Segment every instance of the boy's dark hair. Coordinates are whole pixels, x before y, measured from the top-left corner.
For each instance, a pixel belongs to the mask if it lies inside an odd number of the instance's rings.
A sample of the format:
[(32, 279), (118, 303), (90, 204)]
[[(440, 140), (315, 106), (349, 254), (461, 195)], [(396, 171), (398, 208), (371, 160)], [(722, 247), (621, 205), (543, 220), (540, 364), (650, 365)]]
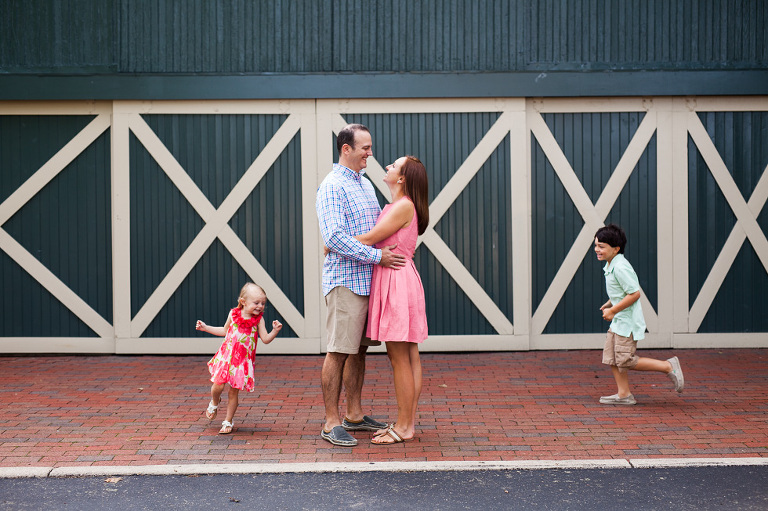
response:
[(337, 149), (340, 155), (344, 144), (348, 145), (354, 149), (355, 147), (355, 135), (357, 131), (362, 131), (369, 132), (369, 129), (365, 125), (359, 124), (349, 124), (338, 133), (337, 140)]
[(627, 238), (622, 228), (615, 224), (610, 224), (597, 230), (595, 237), (599, 242), (607, 244), (612, 247), (619, 247), (619, 253), (623, 254), (627, 242)]

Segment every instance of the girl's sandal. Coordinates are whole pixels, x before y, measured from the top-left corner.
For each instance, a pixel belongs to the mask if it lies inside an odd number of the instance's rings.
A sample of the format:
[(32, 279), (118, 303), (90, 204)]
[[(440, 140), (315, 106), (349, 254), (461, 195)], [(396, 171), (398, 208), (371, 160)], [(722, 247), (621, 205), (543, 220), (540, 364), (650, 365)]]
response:
[(222, 422), (222, 426), (218, 433), (224, 435), (232, 433), (234, 429), (233, 430), (234, 423), (225, 420)]
[(217, 414), (218, 405), (214, 405), (212, 401), (211, 401), (208, 406), (207, 411), (206, 409), (205, 415), (207, 419), (211, 420), (215, 419), (215, 418)]

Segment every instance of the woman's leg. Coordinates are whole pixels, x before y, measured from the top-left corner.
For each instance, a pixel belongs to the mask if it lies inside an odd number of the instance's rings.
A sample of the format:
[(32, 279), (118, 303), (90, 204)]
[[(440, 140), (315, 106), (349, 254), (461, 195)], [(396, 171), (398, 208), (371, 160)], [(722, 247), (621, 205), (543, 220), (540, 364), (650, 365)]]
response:
[(414, 390), (413, 405), (411, 417), (415, 432), (416, 417), (418, 402), (422, 389), (422, 369), (420, 361), (420, 356), (417, 343), (408, 343), (410, 346), (410, 361), (414, 384)]
[[(414, 432), (413, 416), (414, 404), (414, 375), (411, 367), (410, 354), (410, 343), (402, 342), (386, 342), (387, 351), (393, 370), (395, 391), (398, 411), (396, 422), (392, 427), (399, 436), (405, 439), (412, 439)], [(392, 439), (387, 435), (381, 435), (374, 438), (375, 443), (391, 443)]]

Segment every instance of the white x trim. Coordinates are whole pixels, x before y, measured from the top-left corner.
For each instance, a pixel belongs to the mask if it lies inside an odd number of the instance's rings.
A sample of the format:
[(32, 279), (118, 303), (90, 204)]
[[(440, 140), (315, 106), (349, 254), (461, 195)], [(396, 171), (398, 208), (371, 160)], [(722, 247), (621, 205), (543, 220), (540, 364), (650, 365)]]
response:
[(763, 266), (768, 273), (768, 242), (757, 220), (768, 198), (768, 166), (763, 172), (747, 204), (698, 116), (694, 111), (688, 114), (688, 131), (699, 150), (718, 186), (737, 219), (735, 224), (689, 312), (689, 331), (696, 332), (701, 325), (713, 301), (745, 240), (748, 238)]
[(131, 130), (204, 221), (205, 225), (131, 321), (131, 336), (139, 338), (213, 242), (217, 237), (252, 279), (260, 284), (270, 297), (270, 301), (300, 337), (304, 336), (304, 319), (301, 314), (250, 252), (228, 223), (300, 128), (298, 116), (294, 114), (288, 117), (219, 207), (215, 208), (139, 114), (131, 114), (127, 122)]
[[(427, 229), (420, 238), (419, 243), (423, 242), (429, 249), (437, 260), (449, 274), (496, 331), (500, 334), (513, 334), (514, 328), (511, 322), (439, 235), (435, 232), (434, 227), (451, 206), (510, 131), (511, 122), (509, 113), (502, 113), (430, 205), (430, 222)], [(382, 182), (385, 176), (385, 169), (371, 156), (366, 170), (374, 184), (388, 200), (392, 201), (388, 188)], [(334, 117), (334, 130), (336, 134), (348, 124), (340, 114)]]
[[(604, 221), (615, 203), (648, 144), (656, 128), (656, 117), (654, 112), (648, 111), (609, 179), (597, 202), (593, 205), (562, 150), (539, 112), (534, 111), (529, 114), (529, 126), (585, 223), (574, 242), (532, 317), (531, 330), (532, 335), (542, 333), (594, 240), (594, 233), (604, 225)], [(641, 297), (643, 308), (649, 331), (657, 330), (658, 318), (655, 311), (641, 289)]]
[[(110, 115), (101, 113), (87, 125), (0, 205), (0, 227), (6, 222), (43, 188), (110, 127)], [(2, 228), (0, 228), (0, 247), (18, 264), (98, 335), (103, 338), (113, 336), (113, 326), (107, 321)]]

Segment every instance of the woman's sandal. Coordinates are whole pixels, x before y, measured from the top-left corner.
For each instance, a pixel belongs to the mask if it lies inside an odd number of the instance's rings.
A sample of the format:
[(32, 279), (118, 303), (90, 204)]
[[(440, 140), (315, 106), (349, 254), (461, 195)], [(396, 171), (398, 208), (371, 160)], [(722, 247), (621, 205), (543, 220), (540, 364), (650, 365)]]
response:
[(234, 423), (225, 420), (222, 422), (222, 426), (218, 433), (222, 435), (231, 434), (234, 430), (233, 425), (234, 427)]
[[(371, 444), (382, 445), (390, 445), (399, 443), (403, 443), (407, 440), (404, 439), (395, 431), (391, 425), (385, 432), (380, 435), (372, 437)], [(377, 442), (376, 439), (385, 437), (388, 436), (394, 441), (390, 442)]]
[(211, 401), (208, 406), (207, 411), (206, 409), (205, 415), (207, 419), (211, 420), (215, 419), (215, 418), (217, 414), (218, 405), (214, 405), (212, 401)]

